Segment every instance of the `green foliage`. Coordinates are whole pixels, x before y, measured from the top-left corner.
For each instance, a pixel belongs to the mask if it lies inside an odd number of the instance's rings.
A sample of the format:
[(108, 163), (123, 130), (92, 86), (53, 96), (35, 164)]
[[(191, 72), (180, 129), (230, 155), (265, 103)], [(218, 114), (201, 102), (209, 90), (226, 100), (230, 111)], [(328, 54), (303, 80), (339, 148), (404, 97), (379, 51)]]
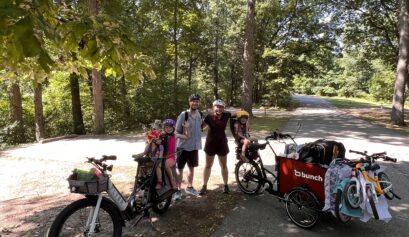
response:
[(372, 60), (372, 66), (374, 73), (371, 78), (369, 82), (369, 89), (370, 95), (378, 101), (391, 101), (393, 93), (394, 86), (395, 72), (388, 67), (380, 60)]

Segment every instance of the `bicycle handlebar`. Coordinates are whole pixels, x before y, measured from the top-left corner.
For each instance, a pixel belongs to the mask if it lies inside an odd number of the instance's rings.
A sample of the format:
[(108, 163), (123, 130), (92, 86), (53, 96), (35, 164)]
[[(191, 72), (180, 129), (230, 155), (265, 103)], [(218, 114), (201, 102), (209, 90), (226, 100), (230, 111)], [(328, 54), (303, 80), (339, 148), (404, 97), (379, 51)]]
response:
[[(385, 161), (397, 162), (397, 159), (386, 156), (386, 152), (374, 153), (370, 155), (367, 154), (367, 151), (362, 152), (353, 150), (349, 150), (350, 153), (355, 153), (363, 156), (367, 159), (375, 159), (375, 160), (380, 158), (384, 160)], [(361, 159), (361, 162), (363, 162), (363, 159)]]
[(273, 139), (274, 140), (289, 138), (292, 139), (294, 138), (289, 134), (281, 133), (274, 132), (274, 133), (266, 137), (265, 140)]
[(93, 157), (87, 157), (88, 163), (96, 164), (98, 168), (98, 166), (104, 170), (106, 169), (107, 170), (112, 171), (113, 165), (109, 165), (109, 167), (107, 164), (103, 163), (108, 160), (115, 160), (118, 158), (114, 155), (103, 155), (102, 158), (98, 159), (97, 159)]

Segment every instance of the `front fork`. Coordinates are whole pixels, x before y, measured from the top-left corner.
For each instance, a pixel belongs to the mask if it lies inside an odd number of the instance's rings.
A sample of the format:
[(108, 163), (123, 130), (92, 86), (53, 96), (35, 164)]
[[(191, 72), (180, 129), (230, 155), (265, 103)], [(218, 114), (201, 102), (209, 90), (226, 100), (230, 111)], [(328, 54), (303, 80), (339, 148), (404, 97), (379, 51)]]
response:
[(92, 207), (87, 220), (86, 226), (89, 226), (88, 232), (86, 234), (87, 237), (91, 237), (94, 234), (95, 230), (96, 223), (99, 212), (100, 207), (102, 202), (102, 193), (99, 193), (98, 196), (97, 202), (95, 207)]

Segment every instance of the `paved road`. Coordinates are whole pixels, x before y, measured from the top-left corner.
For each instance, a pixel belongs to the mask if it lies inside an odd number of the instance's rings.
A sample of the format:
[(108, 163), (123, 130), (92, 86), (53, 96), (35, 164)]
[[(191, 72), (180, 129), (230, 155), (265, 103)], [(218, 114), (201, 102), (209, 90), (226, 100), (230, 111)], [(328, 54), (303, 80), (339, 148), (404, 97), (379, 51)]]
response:
[(388, 174), (395, 184), (395, 191), (404, 199), (389, 202), (392, 219), (389, 223), (373, 220), (365, 223), (355, 219), (346, 224), (339, 223), (335, 218), (327, 214), (322, 215), (318, 224), (311, 230), (306, 230), (296, 227), (288, 218), (285, 211), (284, 204), (274, 197), (268, 194), (264, 194), (257, 196), (249, 196), (236, 207), (213, 234), (214, 237), (225, 236), (325, 236), (408, 236), (409, 210), (409, 141), (408, 136), (376, 126), (355, 118), (342, 111), (337, 110), (325, 101), (314, 97), (294, 96), (301, 104), (301, 108), (297, 109), (284, 131), (294, 132), (299, 121), (303, 124), (298, 136), (298, 143), (309, 141), (320, 138), (333, 139), (343, 142), (347, 149), (364, 150), (372, 152), (388, 151), (388, 154), (399, 159), (398, 164), (386, 164)]

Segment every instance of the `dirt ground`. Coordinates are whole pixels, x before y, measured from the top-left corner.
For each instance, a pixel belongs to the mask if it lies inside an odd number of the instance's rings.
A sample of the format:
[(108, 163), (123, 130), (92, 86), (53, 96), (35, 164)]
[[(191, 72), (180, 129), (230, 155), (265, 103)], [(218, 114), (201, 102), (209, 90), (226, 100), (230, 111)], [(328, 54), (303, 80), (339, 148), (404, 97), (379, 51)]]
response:
[[(126, 226), (123, 230), (123, 236), (179, 236), (183, 237), (192, 236), (210, 236), (228, 213), (234, 208), (237, 201), (241, 198), (241, 194), (234, 192), (228, 195), (221, 193), (221, 189), (209, 192), (207, 196), (199, 197), (185, 196), (181, 201), (173, 202), (168, 211), (162, 217), (152, 212), (153, 229), (147, 219), (143, 219), (137, 226), (132, 228)], [(80, 195), (75, 195), (60, 193), (57, 194), (26, 198), (24, 197), (2, 202), (0, 208), (2, 215), (0, 223), (1, 227), (0, 236), (45, 236), (46, 232), (56, 215), (69, 203), (83, 197)]]
[[(6, 172), (0, 173), (0, 179), (3, 183), (0, 187), (3, 193), (0, 200), (0, 236), (45, 236), (47, 230), (58, 213), (67, 205), (73, 201), (84, 196), (69, 193), (66, 178), (73, 168), (84, 165), (62, 160), (43, 160), (24, 158), (2, 157), (0, 161), (0, 165)], [(228, 195), (222, 193), (221, 180), (218, 172), (210, 178), (209, 186), (210, 190), (207, 196), (195, 197), (184, 194), (182, 200), (172, 203), (170, 208), (164, 215), (160, 216), (152, 212), (152, 219), (155, 229), (151, 227), (148, 219), (143, 219), (136, 228), (125, 227), (123, 236), (210, 236), (228, 213), (234, 208), (236, 203), (244, 196), (236, 190), (234, 183), (230, 185), (232, 192)], [(116, 166), (113, 173), (113, 181), (123, 193), (128, 193), (132, 186), (135, 166)], [(197, 169), (194, 184), (200, 184), (202, 175), (201, 170)]]

